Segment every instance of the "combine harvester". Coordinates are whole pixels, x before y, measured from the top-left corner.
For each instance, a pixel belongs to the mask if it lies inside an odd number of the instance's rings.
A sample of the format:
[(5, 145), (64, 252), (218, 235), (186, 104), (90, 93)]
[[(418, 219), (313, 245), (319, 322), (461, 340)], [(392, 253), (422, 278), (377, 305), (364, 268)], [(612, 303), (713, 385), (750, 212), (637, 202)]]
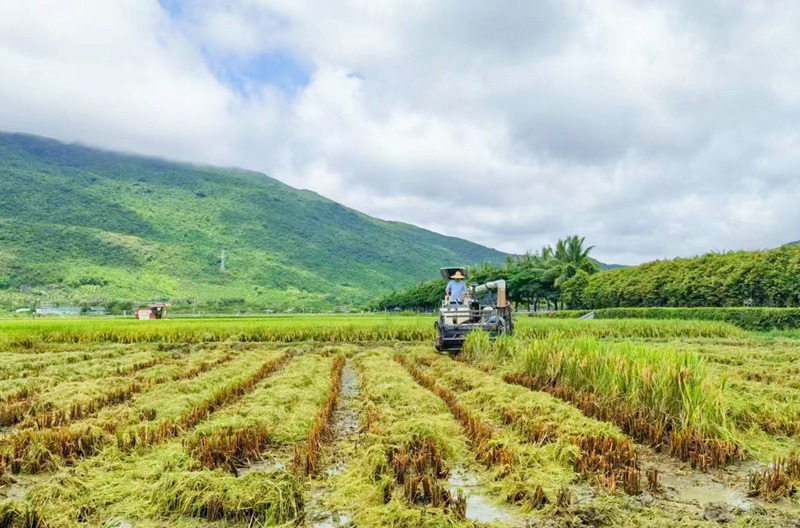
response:
[[(439, 317), (435, 325), (437, 332), (435, 347), (437, 351), (456, 354), (461, 351), (467, 334), (475, 329), (487, 332), (492, 339), (499, 335), (513, 333), (513, 325), (511, 309), (508, 303), (506, 289), (506, 281), (501, 279), (480, 285), (470, 285), (463, 303), (459, 304), (454, 301), (444, 300), (439, 310)], [(446, 280), (459, 271), (468, 279), (467, 268), (459, 267), (443, 268), (439, 271)], [(479, 296), (490, 295), (490, 301), (482, 303), (478, 300)]]

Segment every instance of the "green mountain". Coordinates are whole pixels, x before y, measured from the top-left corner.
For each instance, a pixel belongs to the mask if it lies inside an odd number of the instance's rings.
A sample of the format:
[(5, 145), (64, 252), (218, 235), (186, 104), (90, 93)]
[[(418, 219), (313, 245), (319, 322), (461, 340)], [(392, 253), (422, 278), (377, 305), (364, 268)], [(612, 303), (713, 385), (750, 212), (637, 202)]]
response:
[[(385, 291), (408, 285), (435, 274), (439, 267), (451, 263), (475, 264), (484, 261), (503, 262), (505, 254), (464, 240), (444, 236), (406, 224), (375, 219), (308, 191), (295, 189), (265, 175), (251, 171), (176, 163), (157, 159), (114, 153), (27, 135), (0, 133), (0, 306), (22, 306), (35, 300), (105, 304), (115, 301), (169, 300), (175, 304), (193, 304), (213, 307), (236, 306), (282, 309), (289, 307), (321, 309), (338, 305), (356, 305)], [(223, 250), (225, 254), (225, 271), (220, 270)]]
[(599, 270), (604, 271), (616, 269), (621, 269), (629, 266), (617, 264), (607, 264), (590, 257), (590, 260), (597, 265)]

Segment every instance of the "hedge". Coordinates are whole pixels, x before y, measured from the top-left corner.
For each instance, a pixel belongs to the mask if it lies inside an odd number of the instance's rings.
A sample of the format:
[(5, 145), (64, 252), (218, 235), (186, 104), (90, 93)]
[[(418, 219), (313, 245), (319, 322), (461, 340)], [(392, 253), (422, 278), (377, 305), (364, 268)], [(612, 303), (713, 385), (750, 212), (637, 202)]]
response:
[(699, 257), (657, 261), (633, 267), (600, 272), (583, 278), (584, 284), (574, 284), (569, 288), (570, 298), (564, 300), (575, 309), (590, 309), (646, 307), (800, 307), (800, 246), (786, 246), (772, 250), (706, 254)]
[[(744, 329), (755, 331), (784, 330), (800, 328), (800, 308), (760, 308), (738, 307), (704, 307), (702, 308), (614, 308), (593, 310), (596, 318), (601, 319), (641, 318), (656, 319), (677, 319), (722, 321), (734, 324)], [(590, 310), (567, 310), (556, 312), (550, 312), (541, 316), (563, 318), (579, 317), (590, 312)]]

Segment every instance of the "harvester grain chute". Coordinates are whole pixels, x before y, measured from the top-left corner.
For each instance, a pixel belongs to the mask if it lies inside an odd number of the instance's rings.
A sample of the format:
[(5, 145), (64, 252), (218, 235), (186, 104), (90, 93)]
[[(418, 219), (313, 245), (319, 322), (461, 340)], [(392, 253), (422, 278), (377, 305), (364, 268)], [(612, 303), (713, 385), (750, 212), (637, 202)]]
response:
[[(513, 332), (513, 325), (511, 309), (508, 303), (505, 280), (500, 279), (479, 285), (470, 285), (467, 289), (467, 294), (461, 304), (449, 299), (444, 300), (439, 310), (438, 319), (435, 324), (437, 335), (435, 346), (438, 352), (460, 353), (468, 333), (475, 330), (487, 332), (491, 338)], [(453, 268), (443, 268), (439, 271), (446, 280), (459, 271), (468, 280), (467, 268), (455, 267)]]

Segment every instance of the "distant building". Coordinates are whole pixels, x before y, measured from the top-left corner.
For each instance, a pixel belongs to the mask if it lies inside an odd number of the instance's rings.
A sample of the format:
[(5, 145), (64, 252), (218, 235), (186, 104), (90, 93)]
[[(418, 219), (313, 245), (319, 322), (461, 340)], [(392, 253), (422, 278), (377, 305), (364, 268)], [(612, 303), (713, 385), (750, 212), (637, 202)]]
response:
[(83, 309), (79, 306), (60, 306), (56, 304), (44, 303), (41, 306), (36, 308), (35, 313), (38, 315), (56, 315), (60, 316), (75, 315), (80, 315)]

